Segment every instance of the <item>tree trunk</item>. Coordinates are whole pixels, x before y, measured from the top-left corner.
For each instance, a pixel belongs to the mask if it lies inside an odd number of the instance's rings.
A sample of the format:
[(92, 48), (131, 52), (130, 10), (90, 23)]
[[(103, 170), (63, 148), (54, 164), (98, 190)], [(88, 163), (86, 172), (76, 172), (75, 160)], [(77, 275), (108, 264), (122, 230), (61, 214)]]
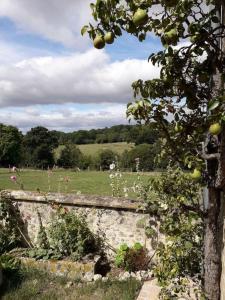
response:
[[(223, 213), (224, 209), (225, 174), (225, 126), (223, 126), (223, 130), (218, 140), (218, 149), (219, 157), (218, 161), (208, 162), (207, 164), (208, 172), (215, 180), (209, 184), (208, 191), (208, 201), (207, 216), (205, 219), (204, 251), (204, 283), (205, 291), (209, 300), (219, 300), (221, 295), (220, 283), (222, 268), (222, 253), (224, 245), (223, 244), (223, 235), (224, 217)], [(218, 8), (218, 15), (221, 21), (225, 24), (225, 16), (224, 11), (225, 7), (224, 0), (216, 0), (215, 3)], [(214, 76), (215, 92), (217, 88), (223, 88), (225, 84), (221, 80), (221, 74), (218, 73)], [(225, 51), (225, 40), (223, 39), (219, 41), (219, 47)]]
[(205, 220), (205, 229), (204, 252), (204, 273), (205, 271), (204, 282), (205, 290), (208, 300), (220, 300), (220, 288), (221, 266), (221, 261), (222, 231), (222, 225), (220, 213), (221, 209), (221, 190), (210, 186), (208, 189), (208, 196), (209, 200), (208, 207), (208, 214)]

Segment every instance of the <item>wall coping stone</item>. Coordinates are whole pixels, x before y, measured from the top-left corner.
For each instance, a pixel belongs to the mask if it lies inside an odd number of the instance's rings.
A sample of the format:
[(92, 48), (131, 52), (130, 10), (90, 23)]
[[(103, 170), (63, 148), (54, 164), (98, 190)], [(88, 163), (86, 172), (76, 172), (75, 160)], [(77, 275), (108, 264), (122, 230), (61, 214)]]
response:
[(30, 202), (45, 203), (54, 202), (65, 205), (70, 206), (95, 207), (105, 209), (125, 210), (134, 211), (142, 213), (144, 212), (144, 209), (140, 207), (141, 202), (137, 200), (124, 198), (119, 198), (108, 196), (87, 195), (83, 195), (60, 193), (48, 193), (28, 191), (18, 190), (4, 190), (0, 192), (0, 201), (4, 193), (9, 198), (14, 201), (23, 202)]
[(84, 262), (80, 262), (65, 260), (53, 260), (51, 259), (47, 260), (39, 259), (41, 260), (36, 260), (32, 258), (22, 257), (17, 258), (20, 260), (22, 264), (29, 268), (35, 268), (37, 269), (46, 271), (53, 274), (57, 276), (65, 276), (70, 279), (79, 279), (83, 278), (86, 274), (90, 274), (93, 278), (96, 262), (94, 261)]

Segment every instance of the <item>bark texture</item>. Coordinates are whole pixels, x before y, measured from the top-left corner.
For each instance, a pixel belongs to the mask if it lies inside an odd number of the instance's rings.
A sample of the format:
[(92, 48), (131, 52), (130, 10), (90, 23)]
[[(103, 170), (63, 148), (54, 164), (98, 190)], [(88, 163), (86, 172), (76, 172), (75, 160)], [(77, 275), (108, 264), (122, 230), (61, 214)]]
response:
[(222, 220), (220, 212), (221, 212), (221, 192), (219, 189), (212, 187), (208, 188), (209, 198), (208, 215), (205, 221), (205, 230), (204, 261), (205, 281), (204, 283), (205, 287), (205, 291), (209, 300), (220, 300), (220, 288), (221, 266), (221, 248), (223, 236), (222, 233)]
[[(221, 283), (222, 261), (222, 254), (224, 246), (223, 243), (224, 210), (225, 173), (225, 126), (223, 126), (222, 132), (218, 139), (218, 147), (217, 151), (218, 157), (215, 161), (208, 162), (208, 172), (211, 178), (215, 178), (209, 183), (208, 194), (208, 208), (207, 210), (208, 214), (205, 220), (205, 230), (204, 253), (204, 269), (205, 273), (204, 280), (205, 291), (209, 300), (221, 300), (221, 288), (225, 288), (225, 283)], [(220, 15), (220, 19), (225, 23), (225, 17), (224, 13), (225, 3), (221, 0), (216, 0), (215, 2), (218, 6), (218, 11)], [(224, 87), (219, 71), (214, 77), (215, 91)], [(225, 42), (223, 38), (220, 42), (220, 45), (225, 53)], [(224, 8), (221, 10), (221, 5)]]

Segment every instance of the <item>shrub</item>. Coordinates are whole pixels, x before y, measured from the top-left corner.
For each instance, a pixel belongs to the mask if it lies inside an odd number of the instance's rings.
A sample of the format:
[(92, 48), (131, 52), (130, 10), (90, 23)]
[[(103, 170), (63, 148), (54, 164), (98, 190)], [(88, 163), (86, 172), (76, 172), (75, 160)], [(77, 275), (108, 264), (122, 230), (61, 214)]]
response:
[(167, 295), (168, 299), (175, 295), (177, 296), (181, 293), (190, 292), (190, 285), (186, 284), (187, 278), (192, 279), (192, 285), (197, 293), (201, 293), (201, 285), (203, 265), (202, 253), (203, 245), (203, 223), (204, 213), (202, 209), (203, 205), (199, 196), (200, 187), (199, 183), (191, 179), (190, 175), (184, 172), (178, 167), (168, 167), (167, 171), (156, 177), (151, 177), (149, 187), (149, 194), (146, 201), (146, 208), (159, 225), (159, 232), (165, 236), (164, 243), (160, 242), (158, 243), (156, 255), (157, 259), (157, 264), (154, 269), (154, 273), (157, 278), (159, 283), (162, 287), (162, 295)]
[(130, 168), (133, 170), (131, 171), (136, 171), (136, 163), (135, 159), (138, 158), (140, 159), (140, 163), (139, 168), (141, 170), (148, 171), (152, 171), (154, 168), (154, 159), (157, 153), (156, 154), (156, 150), (152, 145), (146, 144), (142, 144), (135, 147), (129, 151), (125, 151), (121, 158), (121, 167), (125, 169)]
[(113, 161), (116, 161), (116, 159), (118, 156), (118, 154), (117, 154), (111, 150), (107, 149), (106, 150), (102, 150), (98, 155), (96, 166), (99, 170), (100, 166), (102, 170), (109, 170), (110, 163), (111, 165)]
[(131, 246), (130, 248), (127, 244), (122, 244), (118, 250), (117, 251), (116, 257), (115, 259), (115, 263), (117, 267), (121, 267), (128, 271), (133, 272), (140, 270), (144, 270), (148, 268), (149, 260), (147, 249), (139, 243), (135, 243), (132, 248)]
[(88, 227), (84, 216), (77, 216), (74, 212), (65, 210), (65, 208), (59, 207), (48, 229), (49, 240), (50, 246), (52, 249), (65, 256), (71, 256), (72, 259), (76, 260), (81, 258), (85, 255), (89, 253), (94, 253), (99, 251), (102, 245), (100, 238), (92, 233)]
[(59, 157), (56, 162), (58, 166), (65, 168), (71, 168), (78, 167), (80, 166), (80, 162), (82, 158), (82, 154), (80, 150), (73, 144), (66, 144), (64, 148), (62, 149)]
[(24, 225), (23, 221), (21, 218), (20, 213), (18, 209), (7, 197), (3, 192), (1, 192), (0, 199), (0, 254), (1, 254), (10, 250), (14, 248), (15, 247), (20, 246), (26, 244), (26, 239), (24, 233), (23, 235)]
[(0, 255), (0, 265), (2, 268), (3, 272), (14, 272), (20, 268), (20, 262), (19, 260), (15, 258), (10, 255), (6, 254), (2, 255)]

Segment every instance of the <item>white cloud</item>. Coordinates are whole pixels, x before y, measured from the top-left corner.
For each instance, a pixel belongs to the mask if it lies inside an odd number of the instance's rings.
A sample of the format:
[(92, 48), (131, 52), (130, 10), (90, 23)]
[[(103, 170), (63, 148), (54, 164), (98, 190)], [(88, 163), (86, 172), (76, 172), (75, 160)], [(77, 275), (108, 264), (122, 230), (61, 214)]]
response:
[(103, 51), (92, 49), (82, 54), (78, 53), (69, 56), (55, 57), (43, 57), (27, 59), (16, 64), (0, 66), (0, 107), (15, 106), (28, 106), (34, 104), (46, 104), (81, 103), (100, 103), (104, 102), (115, 103), (127, 103), (132, 97), (131, 83), (139, 78), (146, 79), (150, 79), (159, 76), (159, 68), (143, 60), (132, 59), (115, 62), (110, 62), (109, 56)]
[(128, 124), (125, 114), (126, 112), (126, 105), (120, 105), (104, 104), (99, 107), (93, 108), (88, 108), (84, 111), (76, 108), (69, 105), (59, 105), (53, 108), (49, 109), (49, 107), (41, 106), (43, 107), (28, 107), (23, 110), (14, 110), (6, 109), (0, 110), (0, 120), (5, 124), (13, 125), (19, 128), (24, 132), (28, 131), (32, 127), (39, 126), (44, 126), (52, 130), (61, 130), (67, 132), (82, 129), (103, 128), (103, 127), (121, 124)]
[[(98, 128), (115, 124), (126, 123), (125, 113), (126, 109), (126, 103), (133, 99), (131, 83), (139, 78), (146, 79), (151, 79), (159, 76), (159, 68), (153, 66), (145, 60), (135, 59), (126, 59), (122, 61), (111, 61), (105, 50), (98, 51), (94, 49), (87, 51), (91, 42), (88, 38), (80, 35), (80, 28), (92, 19), (89, 4), (92, 0), (0, 0), (0, 17), (10, 18), (16, 25), (16, 39), (10, 42), (7, 36), (7, 32), (0, 37), (0, 122), (17, 126), (25, 131), (34, 126), (42, 125), (52, 129), (59, 129), (67, 131), (83, 128)], [(61, 55), (57, 55), (52, 47), (40, 45), (40, 50), (32, 40), (19, 43), (20, 32), (36, 34), (43, 38), (63, 44), (68, 51), (75, 51), (71, 54), (64, 53), (60, 50)], [(97, 108), (91, 109), (77, 110), (73, 108), (73, 103), (93, 103)], [(127, 52), (126, 41), (123, 47), (119, 46), (115, 51), (122, 51), (126, 52), (123, 57), (128, 57), (136, 54)], [(57, 108), (49, 110), (48, 104), (53, 104)]]
[(75, 0), (25, 0), (0, 0), (0, 16), (8, 17), (15, 22), (20, 29), (26, 32), (39, 34), (41, 36), (54, 41), (62, 43), (67, 46), (75, 47), (78, 49), (84, 48), (87, 44), (88, 40), (81, 37), (80, 32), (82, 26), (88, 23), (91, 18), (90, 0), (81, 0), (83, 1)]

